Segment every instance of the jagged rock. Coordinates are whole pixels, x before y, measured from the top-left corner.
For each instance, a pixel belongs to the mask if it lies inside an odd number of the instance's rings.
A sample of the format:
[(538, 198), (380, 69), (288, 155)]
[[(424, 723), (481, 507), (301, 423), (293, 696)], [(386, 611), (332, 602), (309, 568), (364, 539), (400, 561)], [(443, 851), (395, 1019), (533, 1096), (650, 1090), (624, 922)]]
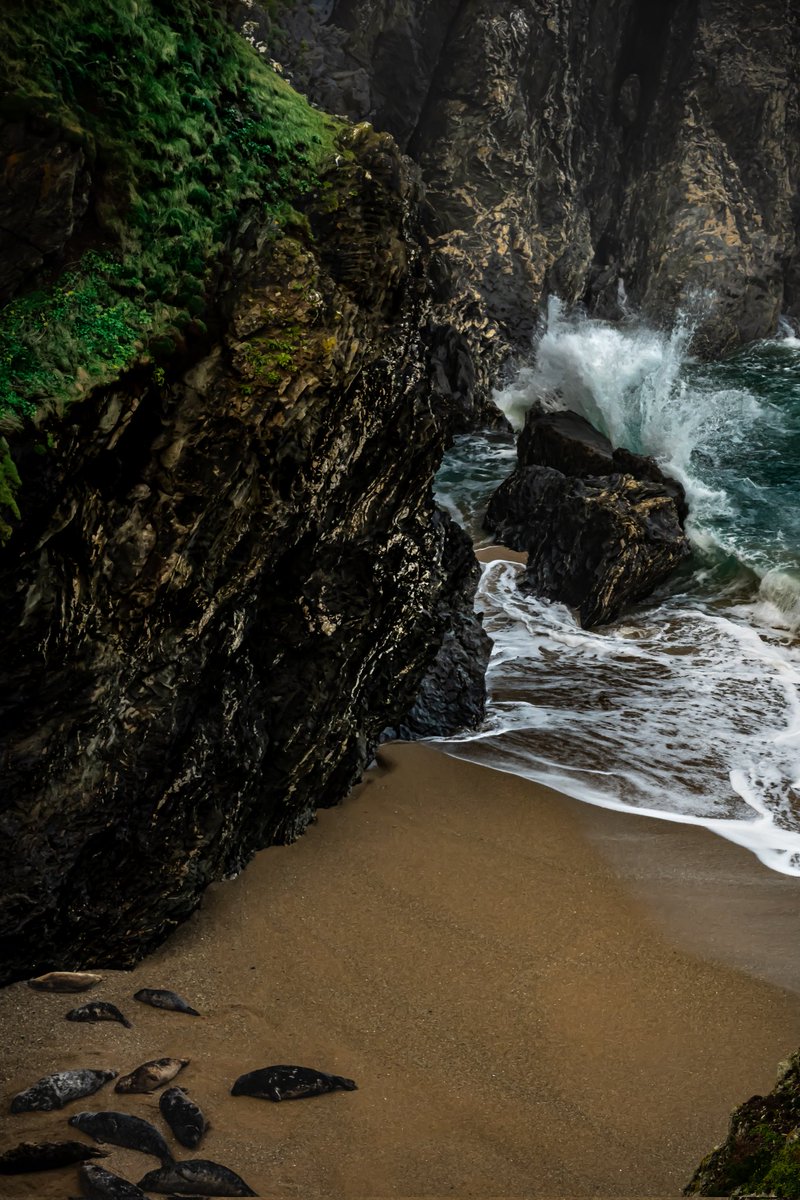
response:
[(682, 525), (688, 514), (684, 488), (678, 481), (666, 476), (652, 457), (634, 453), (623, 447), (614, 448), (609, 439), (599, 432), (583, 417), (572, 411), (541, 411), (535, 407), (528, 411), (523, 429), (518, 440), (518, 466), (549, 466), (569, 476), (584, 477), (597, 475), (628, 474), (638, 480), (657, 483), (675, 502)]
[(446, 736), (465, 726), (477, 726), (483, 718), (486, 699), (485, 676), (492, 645), (472, 604), (480, 574), (471, 541), (464, 531), (439, 510), (440, 527), (444, 541), (442, 561), (448, 583), (440, 602), (448, 621), (447, 631), (437, 657), (424, 676), (413, 704), (398, 724), (384, 731), (383, 740)]
[[(445, 382), (437, 392), (428, 311), (427, 250), (420, 223), (418, 174), (388, 135), (357, 126), (291, 231), (279, 237), (251, 210), (229, 252), (215, 299), (218, 333), (158, 370), (147, 360), (112, 386), (97, 389), (51, 428), (53, 445), (44, 459), (35, 449), (42, 436), (28, 425), (9, 434), (22, 479), (20, 522), (0, 561), (0, 759), (4, 769), (0, 815), (0, 957), (3, 981), (49, 967), (131, 964), (192, 911), (207, 883), (239, 870), (257, 848), (299, 835), (319, 806), (338, 803), (363, 769), (382, 730), (405, 714), (446, 639), (478, 639), (462, 538), (434, 508), (431, 483), (448, 435)], [(476, 668), (472, 669), (461, 715), (474, 720), (481, 704)], [(458, 723), (459, 694), (451, 688), (441, 710)], [(425, 703), (433, 731), (438, 703), (428, 691)]]
[(682, 524), (686, 509), (682, 485), (664, 477), (654, 460), (623, 450), (614, 450), (609, 441), (580, 416), (570, 412), (544, 413), (530, 410), (518, 444), (518, 467), (491, 497), (485, 524), (504, 545), (529, 554), (522, 586), (537, 594), (578, 608), (582, 625), (588, 627), (614, 620), (625, 607), (650, 593), (690, 552)]
[(630, 302), (656, 321), (671, 323), (679, 310), (690, 309), (699, 324), (695, 348), (714, 355), (774, 331), (780, 309), (800, 317), (800, 255), (796, 198), (800, 176), (800, 9), (795, 5), (752, 4), (749, 0), (663, 0), (608, 0), (590, 5), (560, 0), (342, 0), (308, 6), (268, 5), (241, 4), (239, 20), (254, 23), (301, 86), (322, 105), (392, 131), (421, 165), (432, 211), (436, 247), (453, 280), (441, 316), (463, 333), (470, 343), (478, 392), (485, 388), (509, 354), (527, 353), (541, 301), (550, 292), (611, 317), (619, 315), (619, 282), (623, 279)]
[(688, 1195), (751, 1197), (762, 1196), (789, 1198), (800, 1196), (800, 1051), (783, 1064), (775, 1089), (766, 1096), (753, 1096), (733, 1112), (727, 1138), (704, 1159), (683, 1192)]

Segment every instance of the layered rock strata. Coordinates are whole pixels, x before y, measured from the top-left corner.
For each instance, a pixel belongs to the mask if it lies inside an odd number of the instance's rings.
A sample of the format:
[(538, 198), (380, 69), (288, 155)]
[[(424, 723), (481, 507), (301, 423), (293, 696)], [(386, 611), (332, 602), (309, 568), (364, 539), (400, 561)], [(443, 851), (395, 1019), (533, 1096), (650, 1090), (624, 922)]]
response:
[(699, 325), (695, 347), (712, 356), (774, 331), (781, 310), (800, 318), (797, 192), (800, 172), (800, 10), (794, 5), (736, 0), (609, 0), (590, 5), (566, 0), (339, 0), (302, 6), (287, 3), (265, 7), (247, 0), (237, 18), (321, 105), (390, 130), (421, 165), (431, 205), (441, 308), (467, 341), (479, 392), (509, 355), (527, 353), (542, 299), (550, 292), (613, 317), (624, 298), (657, 322), (672, 323), (683, 310)]
[(417, 175), (389, 136), (355, 128), (294, 227), (279, 237), (253, 213), (240, 229), (221, 277), (211, 335), (159, 369), (146, 361), (51, 422), (53, 450), (41, 457), (42, 430), (28, 426), (9, 435), (22, 480), (19, 523), (0, 563), (3, 622), (0, 649), (0, 754), (3, 766), (0, 958), (6, 980), (42, 967), (132, 963), (194, 909), (206, 884), (237, 871), (258, 847), (297, 836), (319, 806), (337, 803), (360, 774), (383, 728), (399, 724), (455, 624), (469, 629), (470, 655), (459, 664), (468, 694), (463, 706), (456, 691), (430, 718), (442, 730), (480, 713), (488, 643), (471, 611), (472, 555), (465, 537), (433, 505), (431, 483), (446, 437), (450, 388), (442, 365), (433, 361)]
[(664, 477), (654, 460), (612, 447), (610, 442), (579, 415), (569, 412), (546, 413), (531, 408), (518, 443), (518, 467), (491, 497), (485, 524), (500, 542), (529, 555), (521, 586), (548, 599), (561, 601), (578, 610), (582, 626), (590, 627), (613, 621), (627, 606), (651, 593), (691, 552), (682, 524), (687, 512), (682, 485)]

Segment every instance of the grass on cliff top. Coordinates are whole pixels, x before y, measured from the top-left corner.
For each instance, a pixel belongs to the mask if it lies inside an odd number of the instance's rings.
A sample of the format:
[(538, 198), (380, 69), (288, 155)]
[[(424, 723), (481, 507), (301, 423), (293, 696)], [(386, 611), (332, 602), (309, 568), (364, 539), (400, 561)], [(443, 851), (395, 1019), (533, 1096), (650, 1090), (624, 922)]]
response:
[[(92, 179), (94, 249), (84, 250), (55, 278), (35, 292), (22, 295), (0, 311), (0, 419), (60, 409), (96, 384), (113, 378), (144, 351), (166, 357), (191, 325), (202, 329), (209, 269), (246, 211), (255, 207), (278, 227), (293, 200), (314, 186), (320, 166), (331, 154), (339, 124), (313, 108), (268, 67), (224, 19), (210, 0), (20, 0), (0, 15), (0, 121), (34, 120), (36, 128), (58, 129), (61, 141), (84, 150)], [(11, 159), (0, 165), (7, 175), (16, 168)]]

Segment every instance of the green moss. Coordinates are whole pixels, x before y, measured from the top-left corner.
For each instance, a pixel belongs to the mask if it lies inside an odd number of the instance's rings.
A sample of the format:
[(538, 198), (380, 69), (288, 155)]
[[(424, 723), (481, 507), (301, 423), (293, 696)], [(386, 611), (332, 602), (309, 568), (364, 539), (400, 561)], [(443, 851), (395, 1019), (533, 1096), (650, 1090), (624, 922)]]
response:
[(758, 1185), (758, 1191), (781, 1198), (781, 1200), (800, 1200), (800, 1157), (797, 1146), (785, 1147), (781, 1153), (773, 1162), (769, 1170), (762, 1178)]
[(17, 520), (21, 516), (16, 500), (16, 495), (21, 483), (18, 471), (13, 461), (6, 438), (0, 437), (0, 544), (5, 544), (12, 532), (12, 528), (3, 517), (4, 512), (10, 512)]
[(91, 164), (104, 251), (87, 253), (51, 284), (10, 304), (0, 314), (0, 412), (26, 416), (70, 402), (95, 384), (123, 371), (147, 345), (161, 358), (175, 349), (175, 328), (184, 328), (204, 313), (208, 272), (247, 207), (256, 205), (277, 228), (294, 213), (292, 200), (315, 186), (319, 167), (331, 153), (339, 126), (291, 90), (226, 23), (210, 0), (21, 0), (0, 17), (0, 65), (5, 76), (4, 109), (56, 126), (64, 140), (83, 147)]
[(141, 338), (152, 324), (153, 315), (144, 304), (120, 293), (120, 265), (112, 259), (92, 252), (85, 254), (77, 268), (62, 275), (58, 283), (45, 291), (34, 292), (9, 304), (0, 315), (0, 412), (12, 410), (23, 415), (31, 415), (41, 397), (68, 400), (80, 390), (82, 384), (75, 376), (79, 368), (94, 381), (116, 376), (142, 346)]
[(294, 366), (296, 358), (302, 344), (302, 332), (299, 326), (293, 324), (285, 327), (280, 336), (265, 336), (255, 337), (247, 342), (242, 349), (242, 359), (247, 374), (251, 380), (267, 384), (272, 387), (277, 386)]

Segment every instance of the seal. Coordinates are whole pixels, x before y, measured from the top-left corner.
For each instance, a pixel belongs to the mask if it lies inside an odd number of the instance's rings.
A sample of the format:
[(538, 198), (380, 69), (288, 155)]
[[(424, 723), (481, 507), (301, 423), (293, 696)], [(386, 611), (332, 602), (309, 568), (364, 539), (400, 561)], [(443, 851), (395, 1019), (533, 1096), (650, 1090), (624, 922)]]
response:
[(173, 1087), (160, 1094), (159, 1109), (178, 1142), (187, 1148), (196, 1149), (209, 1126), (203, 1113), (197, 1104), (188, 1097), (185, 1088)]
[(79, 1176), (84, 1196), (91, 1200), (148, 1200), (144, 1192), (136, 1185), (98, 1166), (89, 1164), (80, 1167)]
[(85, 1069), (78, 1069), (55, 1073), (44, 1077), (30, 1087), (14, 1096), (11, 1105), (11, 1113), (35, 1111), (50, 1111), (62, 1108), (67, 1103), (93, 1094), (111, 1080), (117, 1077), (118, 1072), (111, 1070)]
[(119, 1079), (114, 1090), (119, 1093), (145, 1093), (153, 1091), (174, 1079), (179, 1072), (189, 1064), (190, 1060), (178, 1059), (166, 1057), (146, 1062), (127, 1075)]
[(106, 1152), (76, 1141), (33, 1143), (24, 1141), (12, 1149), (0, 1154), (0, 1175), (7, 1175), (39, 1172), (68, 1166), (94, 1158), (102, 1158), (108, 1156)]
[(232, 1197), (253, 1196), (258, 1195), (235, 1172), (211, 1160), (184, 1160), (171, 1166), (150, 1172), (140, 1180), (138, 1186), (144, 1190), (162, 1193), (174, 1193), (183, 1197), (190, 1195)]
[(99, 975), (82, 972), (51, 972), (27, 981), (29, 987), (35, 990), (53, 992), (79, 992), (84, 991), (101, 982), (103, 977)]
[(174, 1011), (194, 1016), (201, 1016), (199, 1012), (190, 1006), (182, 997), (171, 991), (164, 989), (151, 989), (143, 988), (136, 992), (133, 997), (136, 1001), (164, 1010)]
[(131, 1024), (116, 1006), (108, 1002), (102, 1001), (93, 1001), (66, 1013), (66, 1020), (78, 1022), (92, 1022), (113, 1021), (118, 1022), (127, 1028), (132, 1028)]
[(154, 1126), (144, 1119), (124, 1113), (113, 1111), (102, 1112), (82, 1112), (71, 1117), (68, 1123), (99, 1142), (116, 1145), (151, 1155), (159, 1159), (164, 1166), (174, 1163), (174, 1158), (162, 1134)]
[(246, 1095), (278, 1102), (283, 1100), (304, 1098), (339, 1090), (357, 1090), (357, 1085), (352, 1080), (313, 1069), (295, 1066), (277, 1065), (245, 1073), (237, 1079), (231, 1089), (231, 1095)]

